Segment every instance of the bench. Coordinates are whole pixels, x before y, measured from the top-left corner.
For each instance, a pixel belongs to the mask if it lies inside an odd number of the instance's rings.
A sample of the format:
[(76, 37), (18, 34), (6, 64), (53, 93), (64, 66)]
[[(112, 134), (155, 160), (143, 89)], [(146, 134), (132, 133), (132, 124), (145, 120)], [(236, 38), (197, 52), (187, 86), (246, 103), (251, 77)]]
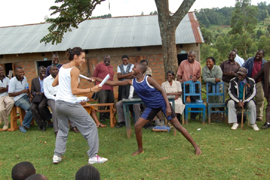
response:
[(115, 115), (116, 111), (114, 108), (114, 103), (106, 103), (90, 104), (88, 103), (84, 105), (83, 106), (88, 113), (90, 114), (91, 110), (91, 108), (89, 107), (93, 106), (91, 107), (96, 107), (109, 106), (109, 109), (101, 110), (100, 111), (97, 107), (97, 112), (109, 112), (110, 114), (110, 127), (115, 127), (116, 121)]
[[(21, 108), (14, 105), (10, 113), (10, 128), (7, 129), (7, 131), (14, 131), (19, 129), (19, 126), (17, 124), (18, 119), (22, 125), (22, 123), (25, 115), (25, 111)], [(31, 125), (34, 125), (34, 119), (32, 119)], [(0, 131), (3, 131), (3, 129), (0, 129)]]

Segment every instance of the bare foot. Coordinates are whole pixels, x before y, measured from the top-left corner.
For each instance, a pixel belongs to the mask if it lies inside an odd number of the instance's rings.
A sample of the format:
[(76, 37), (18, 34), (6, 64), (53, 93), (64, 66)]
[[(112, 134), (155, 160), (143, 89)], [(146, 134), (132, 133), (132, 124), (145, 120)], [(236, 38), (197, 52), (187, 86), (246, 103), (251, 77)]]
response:
[(104, 125), (100, 123), (100, 124), (97, 125), (97, 127), (101, 127), (102, 128), (106, 127), (106, 125)]
[(202, 155), (200, 154), (202, 153), (199, 147), (198, 146), (195, 148), (195, 152), (196, 156)]
[(145, 153), (144, 152), (143, 150), (138, 150), (131, 155), (134, 156), (135, 156), (141, 153)]

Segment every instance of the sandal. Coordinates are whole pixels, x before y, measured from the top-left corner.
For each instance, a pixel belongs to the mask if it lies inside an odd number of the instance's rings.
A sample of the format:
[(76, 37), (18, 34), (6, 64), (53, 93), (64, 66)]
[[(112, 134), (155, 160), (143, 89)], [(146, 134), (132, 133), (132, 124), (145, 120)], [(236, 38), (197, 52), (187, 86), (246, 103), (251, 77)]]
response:
[(97, 127), (101, 127), (102, 128), (106, 127), (106, 125), (104, 125), (100, 123), (100, 124), (97, 125)]

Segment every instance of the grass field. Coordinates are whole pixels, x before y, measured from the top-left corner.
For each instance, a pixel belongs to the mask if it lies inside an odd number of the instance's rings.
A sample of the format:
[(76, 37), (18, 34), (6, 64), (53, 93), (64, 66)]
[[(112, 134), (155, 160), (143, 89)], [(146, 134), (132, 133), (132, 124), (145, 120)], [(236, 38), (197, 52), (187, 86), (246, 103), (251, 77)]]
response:
[[(109, 159), (106, 163), (93, 165), (100, 171), (101, 179), (133, 179), (138, 180), (145, 179), (270, 179), (270, 163), (268, 155), (270, 152), (269, 148), (270, 140), (268, 138), (270, 130), (261, 130), (256, 132), (246, 125), (246, 130), (239, 129), (235, 131), (230, 130), (230, 126), (225, 123), (215, 123), (202, 125), (200, 121), (191, 122), (185, 126), (202, 150), (202, 156), (195, 156), (193, 147), (179, 132), (174, 137), (172, 131), (168, 133), (158, 133), (143, 129), (143, 140), (145, 153), (132, 157), (131, 155), (137, 148), (134, 130), (131, 139), (127, 139), (125, 128), (118, 129), (107, 127), (99, 130), (100, 149), (99, 154)], [(19, 131), (11, 132), (1, 132), (0, 165), (0, 179), (3, 180), (11, 179), (11, 170), (14, 165), (23, 161), (29, 161), (33, 163), (37, 172), (45, 175), (51, 180), (65, 180), (74, 179), (76, 171), (82, 166), (87, 164), (88, 159), (86, 152), (88, 149), (87, 142), (81, 135), (70, 132), (67, 145), (67, 149), (63, 161), (57, 165), (52, 164), (52, 159), (54, 148), (55, 139), (53, 129), (49, 128), (46, 132), (40, 132), (35, 125), (26, 134)], [(257, 124), (260, 128), (263, 123), (261, 122)]]

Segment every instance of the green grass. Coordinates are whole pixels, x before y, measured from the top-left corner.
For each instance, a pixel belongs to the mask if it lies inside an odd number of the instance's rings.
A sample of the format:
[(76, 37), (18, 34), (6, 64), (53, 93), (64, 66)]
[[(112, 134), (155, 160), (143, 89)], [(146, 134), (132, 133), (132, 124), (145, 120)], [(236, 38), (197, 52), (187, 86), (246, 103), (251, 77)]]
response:
[[(96, 164), (94, 165), (100, 172), (102, 179), (133, 179), (137, 180), (142, 179), (270, 179), (270, 173), (269, 148), (270, 140), (268, 137), (269, 130), (261, 130), (256, 132), (246, 125), (246, 130), (239, 129), (235, 131), (230, 130), (230, 127), (224, 123), (215, 123), (202, 125), (199, 121), (193, 122), (189, 121), (190, 124), (184, 125), (198, 145), (202, 148), (202, 156), (195, 156), (193, 147), (178, 131), (175, 138), (172, 131), (168, 133), (158, 133), (143, 129), (143, 140), (145, 153), (132, 157), (131, 155), (137, 148), (134, 130), (131, 139), (127, 139), (125, 128), (118, 129), (109, 127), (105, 128), (99, 128), (99, 136), (100, 146), (99, 155), (106, 157), (110, 160), (103, 164)], [(1, 132), (0, 165), (0, 180), (11, 179), (11, 170), (14, 165), (23, 161), (29, 161), (33, 163), (37, 172), (45, 175), (51, 180), (65, 180), (74, 179), (76, 171), (82, 166), (87, 164), (88, 158), (86, 154), (88, 147), (86, 140), (80, 134), (70, 133), (68, 138), (67, 149), (63, 161), (57, 165), (52, 164), (52, 158), (54, 149), (55, 139), (53, 130), (51, 127), (45, 132), (38, 131), (35, 125), (26, 133), (22, 133), (18, 130), (14, 132)], [(261, 122), (257, 124), (261, 127), (263, 123)], [(201, 127), (200, 131), (196, 130)]]

